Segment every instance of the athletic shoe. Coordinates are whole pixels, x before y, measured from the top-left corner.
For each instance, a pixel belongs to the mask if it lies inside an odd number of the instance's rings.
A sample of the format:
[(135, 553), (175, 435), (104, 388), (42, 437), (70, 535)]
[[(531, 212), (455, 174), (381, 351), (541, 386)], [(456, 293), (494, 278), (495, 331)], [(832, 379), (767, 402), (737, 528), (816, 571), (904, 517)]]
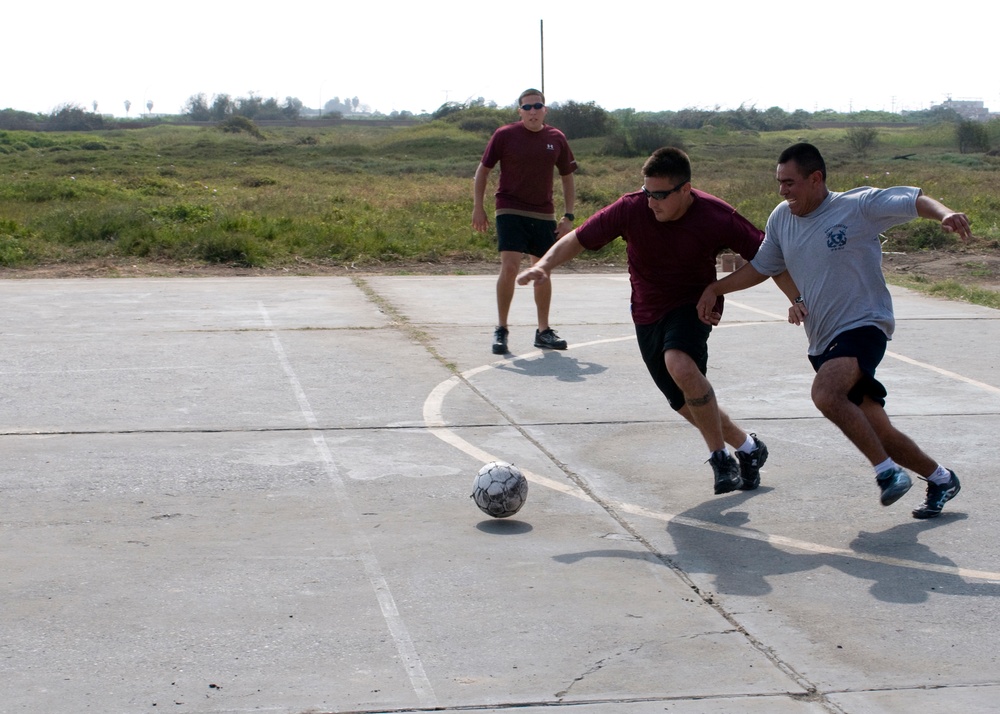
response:
[(768, 459), (768, 450), (765, 444), (755, 434), (751, 434), (756, 443), (755, 447), (750, 453), (736, 452), (740, 467), (740, 473), (742, 480), (741, 490), (754, 490), (760, 485), (760, 469)]
[(717, 495), (731, 492), (742, 487), (742, 480), (740, 474), (740, 468), (736, 460), (723, 449), (712, 453), (708, 462), (712, 466), (715, 477), (714, 490)]
[(536, 330), (534, 344), (535, 347), (559, 350), (563, 350), (567, 349), (567, 342), (559, 337), (551, 327), (543, 331)]
[(492, 352), (499, 355), (508, 353), (508, 347), (507, 343), (508, 335), (508, 328), (501, 326), (495, 327), (494, 336), (494, 342), (492, 346)]
[(912, 487), (912, 482), (909, 476), (900, 468), (894, 467), (877, 476), (876, 481), (881, 490), (881, 494), (880, 498), (882, 506), (888, 506), (894, 503), (902, 497)]
[(959, 493), (961, 486), (956, 474), (949, 469), (951, 476), (950, 481), (943, 485), (928, 481), (925, 502), (912, 512), (913, 518), (924, 519), (937, 517), (941, 512), (945, 503), (952, 499)]

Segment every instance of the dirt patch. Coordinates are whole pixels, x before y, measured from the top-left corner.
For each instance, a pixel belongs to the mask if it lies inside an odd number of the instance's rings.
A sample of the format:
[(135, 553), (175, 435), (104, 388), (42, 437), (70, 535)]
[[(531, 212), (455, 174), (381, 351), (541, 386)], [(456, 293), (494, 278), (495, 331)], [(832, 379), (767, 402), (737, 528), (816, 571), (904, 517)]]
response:
[[(0, 269), (0, 279), (175, 277), (309, 276), (422, 275), (495, 275), (499, 265), (492, 261), (399, 262), (361, 265), (323, 264), (302, 262), (295, 265), (275, 268), (251, 268), (222, 265), (182, 264), (127, 260), (97, 260), (74, 264), (58, 264), (20, 269)], [(883, 263), (886, 274), (921, 278), (931, 282), (953, 280), (965, 284), (1000, 290), (1000, 251), (980, 251), (964, 252), (929, 251), (912, 253), (886, 252)], [(573, 274), (624, 272), (626, 267), (620, 263), (605, 263), (577, 260), (559, 268), (560, 273)]]
[(889, 252), (885, 253), (883, 260), (884, 271), (888, 274), (923, 278), (931, 282), (939, 282), (951, 280), (967, 285), (971, 285), (1000, 291), (1000, 252), (962, 252), (930, 251), (906, 254)]

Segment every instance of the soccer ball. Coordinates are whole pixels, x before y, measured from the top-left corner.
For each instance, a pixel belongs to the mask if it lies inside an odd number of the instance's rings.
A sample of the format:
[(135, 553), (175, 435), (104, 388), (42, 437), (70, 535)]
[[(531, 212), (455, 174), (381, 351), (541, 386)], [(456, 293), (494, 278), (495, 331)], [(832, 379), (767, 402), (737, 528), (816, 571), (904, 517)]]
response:
[(511, 464), (500, 461), (494, 461), (483, 465), (474, 481), (472, 497), (479, 508), (486, 514), (495, 518), (506, 518), (518, 512), (526, 501), (528, 490), (528, 482), (519, 469)]

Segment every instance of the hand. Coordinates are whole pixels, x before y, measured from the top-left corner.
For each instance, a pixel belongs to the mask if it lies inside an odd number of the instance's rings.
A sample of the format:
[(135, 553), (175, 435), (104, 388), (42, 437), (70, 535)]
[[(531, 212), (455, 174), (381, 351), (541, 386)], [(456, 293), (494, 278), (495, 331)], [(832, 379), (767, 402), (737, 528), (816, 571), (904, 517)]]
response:
[(573, 221), (564, 216), (558, 222), (556, 230), (556, 238), (559, 239), (573, 230)]
[(480, 232), (486, 232), (489, 228), (489, 223), (485, 209), (478, 207), (473, 209), (472, 224), (473, 229)]
[(536, 265), (524, 270), (517, 275), (516, 282), (520, 285), (526, 285), (530, 282), (535, 282), (539, 285), (549, 279), (549, 273)]
[(699, 319), (704, 323), (714, 326), (718, 325), (721, 320), (721, 314), (715, 311), (718, 298), (712, 285), (708, 285), (704, 290), (697, 304), (696, 309)]
[(788, 322), (795, 325), (801, 325), (808, 314), (808, 311), (805, 306), (804, 302), (796, 302), (789, 307), (788, 314)]
[(941, 221), (942, 228), (947, 232), (957, 233), (961, 238), (966, 240), (972, 237), (970, 223), (966, 214), (957, 212), (946, 215)]

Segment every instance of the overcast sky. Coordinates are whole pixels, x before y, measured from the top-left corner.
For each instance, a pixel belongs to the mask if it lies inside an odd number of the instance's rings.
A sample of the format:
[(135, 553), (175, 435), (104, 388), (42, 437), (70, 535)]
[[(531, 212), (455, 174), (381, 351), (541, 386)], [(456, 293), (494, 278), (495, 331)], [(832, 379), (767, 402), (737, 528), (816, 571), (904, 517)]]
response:
[(579, 0), (540, 0), (535, 3), (479, 3), (473, 0), (410, 2), (356, 0), (250, 3), (221, 0), (146, 2), (51, 0), (44, 4), (17, 3), (5, 8), (0, 107), (46, 113), (67, 102), (123, 117), (127, 99), (134, 117), (152, 100), (154, 113), (179, 113), (193, 94), (286, 98), (291, 96), (314, 108), (334, 97), (354, 97), (376, 111), (433, 111), (445, 102), (484, 98), (504, 106), (514, 102), (522, 88), (544, 84), (548, 102), (591, 101), (608, 110), (630, 107), (640, 111), (747, 107), (838, 111), (924, 109), (950, 98), (983, 100), (993, 112), (1000, 112), (1000, 74), (990, 28), (994, 11), (974, 0), (955, 0), (923, 13), (917, 3), (842, 0), (837, 3), (794, 3), (751, 0), (705, 3), (641, 2), (587, 9)]

